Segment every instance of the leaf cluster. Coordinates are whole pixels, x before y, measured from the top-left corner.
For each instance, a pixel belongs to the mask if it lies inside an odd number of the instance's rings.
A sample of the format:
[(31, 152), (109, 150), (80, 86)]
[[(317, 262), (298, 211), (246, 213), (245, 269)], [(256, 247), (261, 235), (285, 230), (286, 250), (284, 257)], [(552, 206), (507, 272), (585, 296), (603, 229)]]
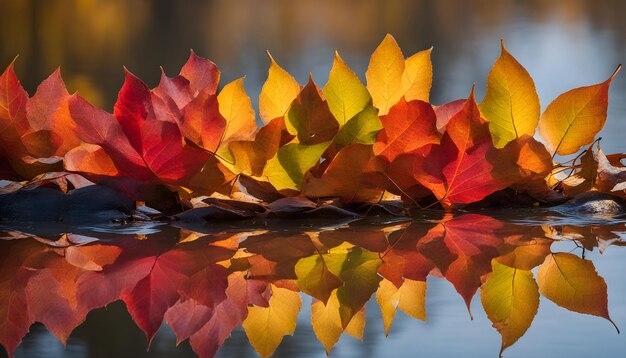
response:
[[(552, 162), (555, 155), (568, 155), (593, 142), (606, 120), (609, 87), (617, 71), (600, 84), (573, 89), (557, 97), (541, 114), (539, 99), (531, 76), (504, 47), (489, 74), (485, 98), (478, 104), (472, 87), (467, 98), (437, 106), (428, 102), (432, 79), (431, 48), (406, 58), (393, 37), (388, 34), (372, 54), (364, 84), (336, 52), (328, 82), (320, 89), (311, 77), (303, 87), (270, 56), (268, 77), (259, 96), (259, 119), (255, 114), (241, 77), (219, 88), (220, 72), (215, 64), (192, 53), (178, 75), (172, 78), (163, 73), (159, 85), (151, 89), (128, 70), (112, 114), (92, 105), (77, 94), (69, 95), (58, 71), (45, 80), (31, 98), (21, 86), (11, 63), (0, 78), (0, 178), (25, 182), (53, 172), (64, 171), (81, 176), (94, 183), (108, 186), (136, 200), (156, 202), (162, 199), (163, 187), (183, 201), (199, 196), (244, 193), (266, 203), (283, 197), (304, 196), (310, 199), (337, 198), (343, 205), (376, 202), (391, 196), (400, 196), (408, 206), (429, 207), (439, 204), (449, 210), (482, 200), (490, 195), (509, 188), (545, 203), (571, 194), (570, 186), (557, 174), (565, 168), (577, 173), (580, 168)], [(623, 195), (623, 180), (618, 180), (611, 189)], [(588, 175), (586, 166), (578, 176)], [(537, 127), (541, 141), (534, 138)]]

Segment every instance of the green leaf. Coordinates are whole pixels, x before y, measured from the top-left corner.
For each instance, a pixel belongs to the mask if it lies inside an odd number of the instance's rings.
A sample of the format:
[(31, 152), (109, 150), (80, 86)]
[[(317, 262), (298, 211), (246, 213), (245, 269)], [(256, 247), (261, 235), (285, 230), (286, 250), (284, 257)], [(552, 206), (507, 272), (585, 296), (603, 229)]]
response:
[(290, 143), (280, 148), (275, 156), (269, 160), (263, 174), (274, 187), (278, 190), (290, 189), (293, 190), (299, 190), (303, 180), (304, 173), (319, 163), (321, 156), (331, 143), (329, 141), (312, 145), (307, 145), (300, 143)]
[(341, 58), (337, 52), (335, 52), (334, 62), (330, 74), (328, 82), (323, 88), (323, 92), (326, 98), (330, 110), (341, 126), (345, 125), (347, 121), (354, 117), (358, 113), (362, 111), (371, 100), (370, 94), (356, 75)]

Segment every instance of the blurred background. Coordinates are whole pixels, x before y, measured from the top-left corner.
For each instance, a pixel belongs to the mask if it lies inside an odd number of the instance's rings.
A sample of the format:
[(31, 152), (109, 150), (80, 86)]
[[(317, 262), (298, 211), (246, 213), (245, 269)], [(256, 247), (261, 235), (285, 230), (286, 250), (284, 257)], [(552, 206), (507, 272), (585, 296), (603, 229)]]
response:
[[(246, 87), (255, 104), (267, 73), (268, 60), (264, 50), (270, 50), (279, 63), (304, 84), (310, 71), (320, 86), (326, 82), (333, 58), (333, 50), (337, 49), (362, 79), (372, 52), (387, 32), (395, 36), (407, 56), (433, 45), (434, 82), (431, 99), (436, 104), (467, 96), (473, 82), (477, 82), (477, 99), (482, 98), (488, 71), (499, 54), (499, 39), (504, 37), (508, 48), (534, 77), (543, 108), (560, 93), (575, 87), (604, 81), (626, 57), (626, 2), (619, 0), (531, 0), (527, 1), (401, 0), (390, 1), (366, 0), (269, 0), (159, 1), (137, 0), (0, 0), (0, 68), (4, 68), (19, 54), (16, 69), (26, 88), (32, 94), (39, 83), (59, 66), (71, 92), (77, 90), (91, 101), (111, 110), (123, 79), (122, 65), (126, 66), (152, 86), (158, 83), (160, 65), (172, 76), (176, 74), (192, 48), (199, 54), (214, 61), (222, 70), (222, 85), (246, 74)], [(608, 124), (603, 133), (603, 149), (612, 152), (621, 151), (620, 132), (626, 131), (626, 73), (622, 73), (613, 82)]]

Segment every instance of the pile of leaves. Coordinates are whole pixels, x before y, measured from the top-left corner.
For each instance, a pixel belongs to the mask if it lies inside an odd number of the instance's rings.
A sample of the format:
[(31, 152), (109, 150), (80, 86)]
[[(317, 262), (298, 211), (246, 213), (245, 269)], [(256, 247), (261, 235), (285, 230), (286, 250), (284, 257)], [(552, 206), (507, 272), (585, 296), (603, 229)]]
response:
[[(311, 77), (303, 87), (270, 56), (269, 74), (259, 97), (258, 119), (240, 77), (219, 89), (220, 72), (215, 64), (192, 53), (176, 78), (162, 74), (159, 86), (151, 89), (128, 70), (112, 114), (92, 105), (77, 94), (69, 95), (58, 70), (41, 84), (32, 98), (23, 90), (11, 63), (0, 78), (0, 179), (44, 183), (64, 181), (63, 188), (96, 184), (108, 186), (132, 199), (158, 206), (169, 199), (189, 205), (194, 197), (217, 195), (268, 203), (287, 197), (305, 197), (314, 201), (331, 197), (340, 207), (400, 197), (406, 205), (422, 208), (439, 205), (448, 210), (477, 202), (504, 190), (531, 198), (536, 202), (549, 203), (589, 190), (602, 190), (624, 195), (624, 170), (619, 155), (608, 158), (592, 150), (566, 163), (553, 163), (556, 155), (572, 155), (593, 142), (606, 121), (609, 87), (619, 68), (603, 83), (571, 90), (557, 97), (541, 114), (539, 99), (531, 76), (504, 47), (489, 74), (485, 98), (478, 104), (471, 88), (468, 97), (439, 106), (428, 103), (432, 79), (431, 49), (425, 50), (406, 58), (392, 36), (388, 34), (370, 57), (365, 86), (336, 52), (328, 82), (320, 89)], [(534, 137), (538, 126), (541, 142)]]

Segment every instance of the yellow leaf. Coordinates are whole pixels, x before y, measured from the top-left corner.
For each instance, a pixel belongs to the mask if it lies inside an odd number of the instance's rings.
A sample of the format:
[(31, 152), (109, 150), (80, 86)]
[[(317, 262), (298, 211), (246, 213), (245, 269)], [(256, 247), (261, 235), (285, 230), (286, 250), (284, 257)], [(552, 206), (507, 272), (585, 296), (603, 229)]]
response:
[(548, 256), (537, 272), (539, 287), (541, 294), (558, 305), (572, 311), (602, 317), (608, 320), (618, 329), (610, 318), (608, 309), (607, 286), (603, 278), (598, 275), (592, 262), (568, 253), (557, 253)]
[(521, 338), (530, 326), (537, 312), (539, 304), (539, 294), (537, 284), (534, 279), (532, 272), (509, 267), (492, 261), (493, 271), (487, 282), (481, 288), (481, 301), (488, 317), (500, 334), (502, 338), (501, 352)]
[(432, 85), (432, 78), (433, 76), (431, 58), (432, 47), (429, 49), (421, 51), (406, 59), (405, 64), (405, 69), (402, 80), (404, 97), (407, 101), (416, 100), (429, 101), (429, 96)]
[(243, 77), (233, 81), (225, 86), (218, 95), (219, 112), (226, 119), (226, 128), (223, 135), (223, 144), (235, 140), (251, 140), (254, 136), (256, 129), (255, 113), (251, 101), (246, 92), (244, 86), (244, 78)]
[(340, 305), (337, 295), (337, 290), (334, 290), (325, 305), (322, 301), (314, 300), (311, 307), (311, 321), (314, 332), (319, 341), (324, 345), (327, 354), (331, 352), (332, 347), (337, 343), (341, 335), (344, 331), (354, 337), (358, 339), (362, 339), (365, 325), (365, 309), (364, 307), (356, 314), (352, 318), (345, 330), (343, 328), (339, 311)]
[(358, 113), (362, 111), (371, 99), (370, 95), (366, 88), (355, 74), (342, 59), (336, 51), (334, 61), (327, 84), (323, 87), (323, 92), (326, 98), (330, 110), (341, 126), (345, 125), (346, 122)]
[(379, 115), (383, 115), (387, 114), (389, 110), (403, 95), (402, 86), (405, 63), (404, 57), (401, 50), (393, 36), (388, 34), (372, 54), (366, 74), (367, 86), (372, 98), (374, 106), (379, 109)]
[(292, 335), (296, 327), (296, 320), (301, 307), (301, 299), (299, 293), (283, 288), (281, 288), (271, 285), (272, 293), (268, 307), (263, 307), (251, 306), (248, 310), (248, 315), (242, 325), (250, 342), (260, 356), (267, 357), (273, 353), (280, 343), (285, 335)]
[(269, 52), (270, 66), (267, 79), (262, 88), (259, 98), (259, 108), (262, 121), (266, 123), (275, 118), (284, 116), (291, 103), (300, 92), (300, 86), (292, 76), (277, 64)]
[(426, 320), (426, 311), (425, 307), (426, 291), (427, 287), (426, 282), (405, 279), (402, 285), (399, 289), (390, 281), (383, 279), (376, 293), (376, 299), (380, 307), (385, 329), (385, 333), (387, 336), (392, 323), (395, 316), (396, 308), (399, 308), (410, 316), (420, 320)]
[(542, 138), (546, 141), (551, 152), (560, 155), (566, 155), (576, 153), (582, 146), (592, 143), (596, 135), (603, 127), (606, 120), (608, 101), (608, 93), (611, 82), (621, 68), (620, 65), (611, 76), (604, 82), (595, 85), (573, 89), (558, 96), (545, 110), (539, 122), (539, 131)]
[(485, 98), (479, 106), (482, 115), (489, 123), (489, 127), (495, 147), (501, 148), (511, 141), (526, 134), (534, 135), (540, 115), (540, 103), (533, 80), (526, 70), (506, 49), (502, 40), (501, 49), (501, 54), (494, 64), (487, 78), (487, 86)]

